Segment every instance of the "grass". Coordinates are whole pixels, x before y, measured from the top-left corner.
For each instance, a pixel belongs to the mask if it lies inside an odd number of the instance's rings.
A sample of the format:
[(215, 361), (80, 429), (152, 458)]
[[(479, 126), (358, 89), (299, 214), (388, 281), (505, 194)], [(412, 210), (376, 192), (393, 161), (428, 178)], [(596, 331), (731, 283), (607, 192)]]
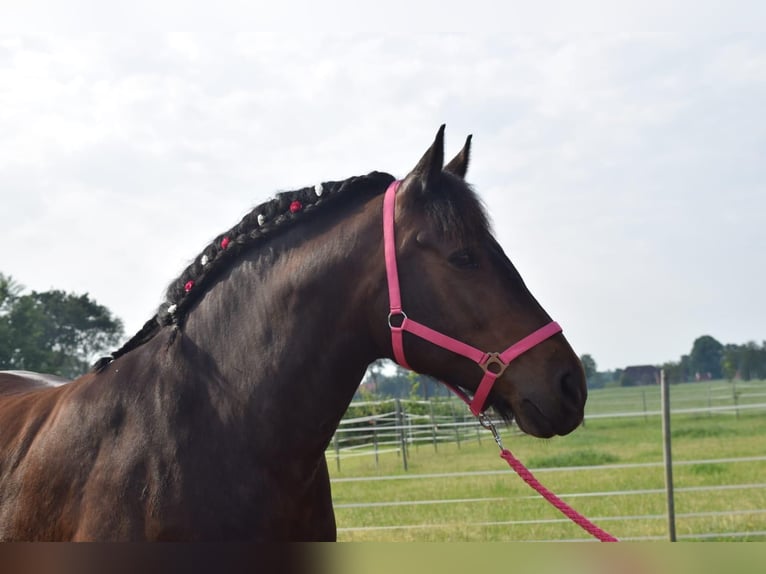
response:
[(738, 435), (738, 429), (725, 427), (717, 424), (710, 424), (702, 427), (688, 428), (682, 428), (678, 430), (671, 430), (671, 435), (673, 440), (690, 438), (693, 439), (699, 439), (715, 437), (734, 436)]
[(554, 455), (539, 457), (532, 457), (526, 462), (530, 467), (537, 468), (546, 468), (565, 467), (588, 466), (600, 465), (618, 462), (619, 457), (609, 452), (597, 451), (590, 449), (585, 450), (576, 450), (569, 452)]
[[(409, 471), (404, 471), (398, 453), (381, 454), (377, 466), (372, 455), (343, 459), (340, 471), (330, 462), (340, 541), (495, 541), (588, 538), (584, 533), (538, 496), (499, 459), (496, 445), (486, 436), (480, 445), (476, 440), (439, 444), (437, 453), (430, 444), (409, 447)], [(665, 537), (666, 529), (661, 420), (656, 414), (629, 418), (586, 418), (586, 425), (570, 435), (543, 441), (507, 430), (503, 431), (503, 442), (536, 473), (541, 482), (618, 538)], [(766, 461), (712, 462), (721, 459), (766, 456), (766, 419), (762, 410), (744, 410), (739, 414), (677, 414), (672, 419), (676, 520), (678, 535), (703, 538), (712, 533), (753, 533), (736, 540), (766, 540), (766, 487), (758, 486), (766, 482)], [(607, 389), (591, 393), (587, 413), (642, 412), (646, 397), (641, 391), (659, 394), (657, 387), (640, 389)], [(673, 409), (706, 404), (717, 395), (732, 395), (726, 383), (720, 382), (672, 387)], [(766, 389), (766, 382), (745, 387), (738, 383), (740, 405), (748, 404), (748, 391), (756, 396)], [(710, 491), (701, 487), (741, 485), (737, 488)], [(383, 480), (359, 481), (364, 477), (387, 477)], [(598, 496), (585, 496), (597, 492), (611, 493)], [(594, 465), (594, 469), (568, 468)]]

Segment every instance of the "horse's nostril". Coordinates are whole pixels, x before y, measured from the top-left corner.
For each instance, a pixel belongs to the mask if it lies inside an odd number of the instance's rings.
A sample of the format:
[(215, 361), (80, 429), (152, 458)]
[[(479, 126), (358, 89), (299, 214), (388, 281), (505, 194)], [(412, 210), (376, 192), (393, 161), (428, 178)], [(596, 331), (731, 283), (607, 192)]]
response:
[(571, 401), (578, 403), (582, 400), (582, 382), (579, 377), (570, 371), (566, 371), (560, 378), (560, 385), (561, 391), (565, 398), (569, 399)]

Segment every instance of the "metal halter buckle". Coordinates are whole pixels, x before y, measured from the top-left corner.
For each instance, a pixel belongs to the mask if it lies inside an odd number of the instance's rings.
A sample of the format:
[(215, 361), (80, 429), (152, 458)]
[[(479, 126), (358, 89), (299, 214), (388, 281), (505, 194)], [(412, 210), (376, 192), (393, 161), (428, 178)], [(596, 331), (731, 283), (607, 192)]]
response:
[(488, 353), (486, 360), (479, 365), (484, 371), (492, 374), (499, 378), (505, 371), (508, 366), (501, 358), (501, 353)]

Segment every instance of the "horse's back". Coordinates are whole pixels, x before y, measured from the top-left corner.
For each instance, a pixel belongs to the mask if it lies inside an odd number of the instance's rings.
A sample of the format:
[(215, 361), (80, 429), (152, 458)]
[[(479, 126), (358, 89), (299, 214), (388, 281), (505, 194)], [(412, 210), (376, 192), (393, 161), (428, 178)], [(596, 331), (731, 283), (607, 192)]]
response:
[[(77, 388), (61, 377), (22, 371), (0, 371), (0, 541), (23, 540), (49, 540), (70, 539), (71, 535), (62, 527), (55, 500), (63, 491), (56, 477), (62, 464), (55, 462), (64, 453), (73, 453), (75, 445), (67, 439), (66, 427), (53, 422), (61, 418), (67, 397)], [(64, 418), (68, 421), (73, 416), (67, 412)], [(76, 475), (70, 472), (70, 478), (73, 483)]]
[(58, 387), (69, 382), (67, 379), (55, 375), (38, 373), (27, 371), (0, 371), (0, 396), (22, 393), (43, 389)]

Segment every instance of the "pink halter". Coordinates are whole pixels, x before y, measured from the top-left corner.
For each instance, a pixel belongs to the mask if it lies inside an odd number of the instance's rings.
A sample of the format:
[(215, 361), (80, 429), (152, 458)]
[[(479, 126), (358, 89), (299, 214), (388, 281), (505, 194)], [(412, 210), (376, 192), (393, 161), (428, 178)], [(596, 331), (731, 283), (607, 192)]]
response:
[(406, 368), (411, 369), (406, 360), (403, 347), (403, 335), (405, 331), (477, 363), (484, 373), (472, 400), (460, 389), (450, 387), (468, 406), (475, 417), (482, 413), (485, 401), (495, 381), (504, 373), (510, 362), (525, 352), (554, 335), (562, 331), (558, 323), (551, 322), (527, 336), (500, 353), (482, 351), (430, 328), (409, 318), (403, 310), (398, 276), (394, 230), (396, 192), (401, 182), (397, 180), (388, 187), (384, 199), (383, 217), (384, 233), (384, 247), (390, 308), (388, 321), (391, 331), (393, 352), (396, 362)]

